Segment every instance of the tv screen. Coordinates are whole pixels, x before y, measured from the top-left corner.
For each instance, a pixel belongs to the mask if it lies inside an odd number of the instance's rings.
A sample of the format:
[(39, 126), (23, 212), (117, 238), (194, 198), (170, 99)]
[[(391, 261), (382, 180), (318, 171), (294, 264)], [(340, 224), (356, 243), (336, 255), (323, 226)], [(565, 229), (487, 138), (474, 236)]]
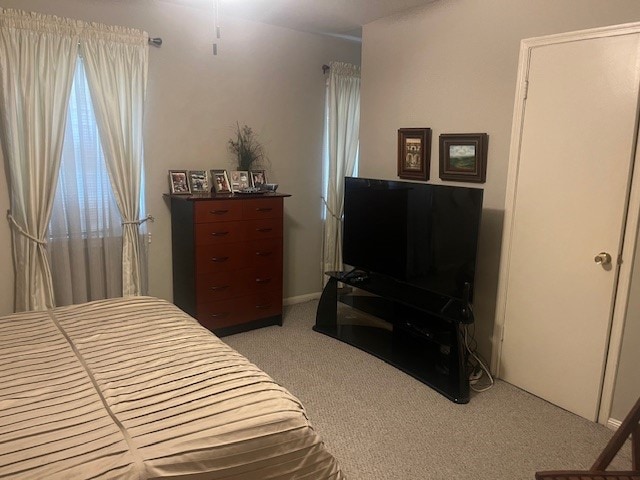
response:
[(465, 298), (465, 284), (473, 285), (475, 271), (478, 237), (482, 207), (483, 189), (348, 177), (345, 180), (343, 237), (343, 260), (345, 264), (368, 273), (380, 274), (440, 294), (461, 299)]

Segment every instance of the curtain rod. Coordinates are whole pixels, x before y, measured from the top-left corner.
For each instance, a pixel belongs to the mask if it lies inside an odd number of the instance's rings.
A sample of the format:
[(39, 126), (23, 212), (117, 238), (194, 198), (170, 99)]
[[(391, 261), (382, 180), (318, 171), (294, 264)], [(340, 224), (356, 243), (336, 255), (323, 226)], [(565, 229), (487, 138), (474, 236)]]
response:
[(323, 64), (322, 67), (323, 74), (325, 74), (330, 70), (330, 66), (329, 66), (325, 64)]
[(162, 44), (162, 38), (157, 37), (155, 38), (151, 38), (151, 36), (148, 40), (149, 45), (155, 46), (156, 47), (160, 47)]

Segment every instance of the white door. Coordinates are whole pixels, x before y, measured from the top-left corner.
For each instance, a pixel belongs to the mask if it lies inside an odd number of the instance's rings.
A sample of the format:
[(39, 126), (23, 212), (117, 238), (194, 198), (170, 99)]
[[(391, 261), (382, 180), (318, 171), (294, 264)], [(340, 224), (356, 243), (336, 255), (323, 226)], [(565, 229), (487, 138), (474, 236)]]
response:
[[(509, 231), (503, 250), (500, 294), (502, 299), (503, 326), (499, 373), (501, 378), (570, 411), (592, 420), (597, 418), (615, 296), (618, 270), (617, 259), (621, 252), (634, 152), (638, 104), (640, 35), (635, 33), (572, 39), (558, 38), (551, 44), (539, 44), (529, 49), (528, 82), (520, 122), (519, 153), (512, 148), (510, 179), (512, 196)], [(601, 252), (610, 255), (611, 263), (594, 261)]]

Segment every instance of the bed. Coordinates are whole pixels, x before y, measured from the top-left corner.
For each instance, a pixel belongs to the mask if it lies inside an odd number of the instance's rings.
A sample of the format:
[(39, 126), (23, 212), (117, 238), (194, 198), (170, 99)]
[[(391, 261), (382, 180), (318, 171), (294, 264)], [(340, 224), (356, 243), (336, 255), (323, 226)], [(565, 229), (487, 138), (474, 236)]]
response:
[(311, 425), (300, 401), (250, 362), (173, 305), (152, 297), (133, 297), (92, 302), (45, 311), (14, 314), (0, 318), (0, 478), (57, 479), (277, 479), (344, 479), (339, 466)]

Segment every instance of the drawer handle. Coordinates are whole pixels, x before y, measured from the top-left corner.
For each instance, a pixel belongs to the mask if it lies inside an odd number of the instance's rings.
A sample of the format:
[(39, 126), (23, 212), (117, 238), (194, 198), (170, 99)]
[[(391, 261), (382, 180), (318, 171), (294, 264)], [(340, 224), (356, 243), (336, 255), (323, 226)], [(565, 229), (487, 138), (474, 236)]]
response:
[(223, 285), (219, 286), (211, 286), (210, 289), (214, 291), (222, 290), (226, 289), (230, 287), (229, 285)]
[(271, 304), (264, 304), (262, 305), (256, 305), (255, 308), (258, 309), (266, 309), (271, 307)]
[(268, 256), (272, 254), (274, 252), (266, 251), (268, 252), (258, 251), (256, 253), (257, 256)]
[(229, 257), (227, 256), (223, 257), (212, 257), (211, 260), (213, 262), (223, 262), (229, 259)]
[(256, 208), (256, 211), (261, 212), (269, 212), (273, 210), (273, 208), (269, 207), (260, 207)]
[(261, 284), (268, 283), (273, 279), (269, 278), (257, 278), (256, 277), (255, 282)]
[(224, 318), (229, 316), (229, 312), (225, 312), (221, 313), (214, 313), (210, 314), (210, 317), (213, 318)]
[(228, 213), (230, 211), (227, 209), (223, 210), (212, 210), (208, 212), (211, 214), (216, 215), (220, 215)]
[(272, 228), (268, 228), (264, 227), (266, 228), (259, 228), (255, 230), (258, 232), (264, 232), (262, 233), (270, 232), (274, 229)]
[(228, 231), (225, 231), (221, 232), (212, 232), (211, 235), (214, 236), (225, 236), (229, 234), (229, 232)]

